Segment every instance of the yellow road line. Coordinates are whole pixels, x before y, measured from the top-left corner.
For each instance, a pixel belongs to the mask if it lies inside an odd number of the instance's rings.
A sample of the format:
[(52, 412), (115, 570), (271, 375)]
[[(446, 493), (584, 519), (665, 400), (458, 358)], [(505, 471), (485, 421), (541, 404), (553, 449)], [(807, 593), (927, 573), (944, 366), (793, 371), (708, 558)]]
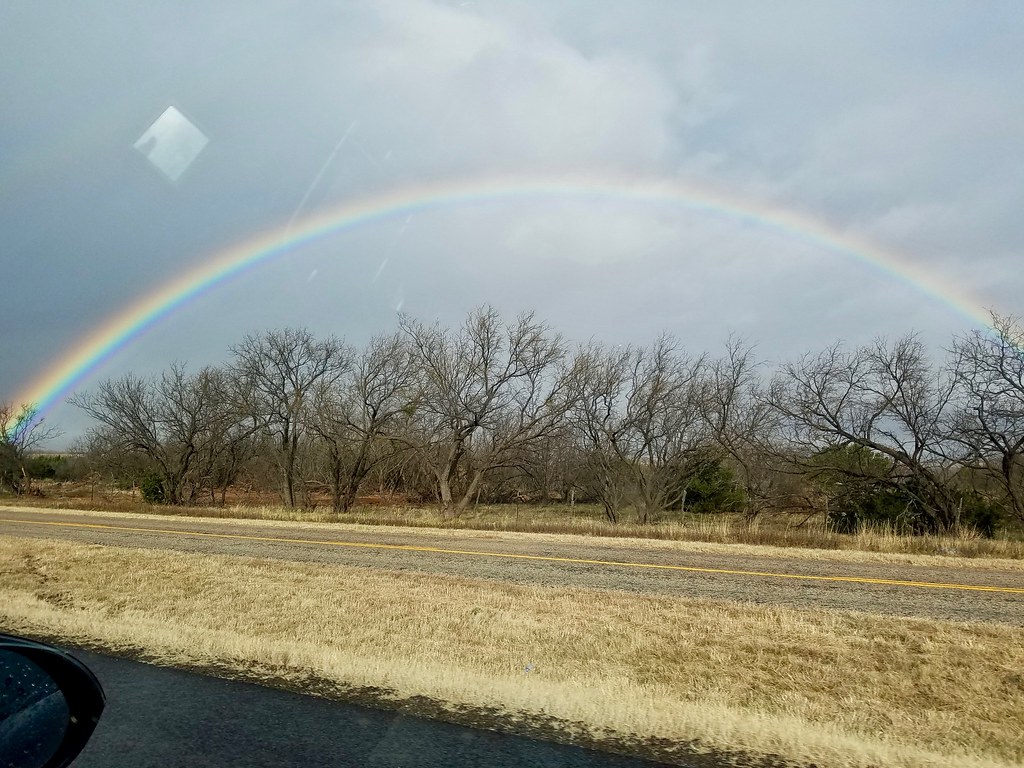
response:
[(1024, 588), (886, 579), (849, 576), (830, 576), (760, 571), (739, 570), (638, 562), (618, 561), (453, 549), (422, 546), (312, 539), (254, 536), (249, 535), (83, 523), (6, 519), (0, 519), (3, 523), (106, 530), (124, 532), (157, 534), (277, 543), (420, 552), (443, 554), (622, 567), (753, 577), (864, 584), (1017, 594), (1024, 594)]

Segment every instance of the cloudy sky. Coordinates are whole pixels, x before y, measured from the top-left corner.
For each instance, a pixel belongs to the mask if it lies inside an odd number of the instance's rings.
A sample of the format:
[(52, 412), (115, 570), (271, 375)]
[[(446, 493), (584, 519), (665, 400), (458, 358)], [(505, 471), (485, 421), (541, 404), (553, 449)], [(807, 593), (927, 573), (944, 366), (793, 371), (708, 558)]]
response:
[[(419, 184), (520, 174), (556, 183), (565, 178), (666, 180), (709, 191), (743, 209), (784, 211), (877, 247), (990, 308), (1022, 311), (1024, 241), (1024, 15), (1018, 2), (615, 2), (385, 0), (380, 2), (97, 2), (8, 2), (0, 5), (0, 100), (0, 252), (5, 310), (0, 325), (0, 398), (10, 400), (117, 311), (236, 244), (361, 198)], [(972, 321), (946, 302), (868, 263), (739, 216), (619, 199), (613, 194), (598, 198), (528, 196), (481, 204), (439, 206), (381, 219), (296, 248), (192, 301), (115, 354), (81, 386), (124, 371), (155, 372), (174, 359), (198, 365), (223, 359), (230, 344), (249, 331), (296, 324), (358, 342), (394, 326), (397, 311), (453, 323), (471, 307), (488, 301), (509, 314), (532, 308), (571, 338), (642, 342), (667, 329), (693, 349), (716, 349), (731, 330), (757, 342), (763, 359), (780, 360), (841, 338), (855, 343), (916, 328), (937, 348)], [(199, 130), (175, 146), (146, 131), (170, 105)], [(57, 406), (49, 417), (73, 437), (86, 423), (70, 406)], [(149, 159), (180, 164), (162, 174)]]

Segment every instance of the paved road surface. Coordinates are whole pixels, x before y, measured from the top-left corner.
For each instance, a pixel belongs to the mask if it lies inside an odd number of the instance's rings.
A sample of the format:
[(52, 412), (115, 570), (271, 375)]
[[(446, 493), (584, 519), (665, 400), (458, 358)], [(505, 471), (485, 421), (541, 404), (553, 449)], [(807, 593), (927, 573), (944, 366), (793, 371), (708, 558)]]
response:
[(581, 543), (542, 537), (474, 531), (352, 528), (327, 524), (318, 526), (136, 515), (119, 515), (9, 507), (0, 507), (0, 534), (196, 552), (217, 553), (448, 574), (529, 584), (572, 586), (808, 607), (848, 609), (893, 615), (1024, 624), (1024, 571), (848, 562), (735, 554), (708, 554), (658, 545), (622, 544), (597, 538)]
[(74, 768), (148, 767), (228, 768), (232, 766), (280, 768), (326, 766), (364, 766), (368, 768), (410, 768), (492, 766), (503, 768), (582, 768), (589, 766), (612, 768), (647, 768), (656, 764), (608, 755), (583, 749), (473, 729), (339, 703), (308, 696), (73, 650), (99, 677), (107, 696), (107, 706), (93, 737), (74, 764)]

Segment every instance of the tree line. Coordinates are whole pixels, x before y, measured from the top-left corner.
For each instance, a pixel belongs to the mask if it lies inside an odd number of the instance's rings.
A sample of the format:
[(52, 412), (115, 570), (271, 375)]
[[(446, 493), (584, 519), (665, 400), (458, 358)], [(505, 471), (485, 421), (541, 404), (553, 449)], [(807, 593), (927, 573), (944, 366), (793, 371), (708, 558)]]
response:
[[(531, 312), (508, 320), (486, 305), (470, 312), (456, 328), (403, 316), (395, 329), (356, 349), (340, 339), (291, 328), (248, 335), (232, 348), (225, 364), (192, 371), (177, 362), (153, 378), (126, 373), (70, 399), (95, 422), (81, 446), (92, 466), (120, 481), (140, 484), (147, 499), (173, 504), (223, 503), (230, 488), (276, 489), (285, 505), (299, 507), (328, 496), (335, 511), (347, 511), (362, 493), (394, 494), (416, 502), (435, 502), (453, 516), (480, 502), (598, 503), (608, 520), (648, 523), (692, 511), (737, 511), (751, 518), (769, 511), (824, 513), (842, 531), (882, 520), (914, 533), (957, 531), (967, 524), (991, 534), (1001, 522), (1024, 523), (1024, 333), (1015, 318), (992, 314), (992, 329), (957, 335), (938, 360), (914, 333), (857, 347), (836, 343), (771, 369), (755, 357), (755, 347), (733, 336), (718, 354), (689, 352), (669, 334), (644, 345), (572, 344)], [(18, 491), (18, 466), (39, 434), (11, 415), (0, 420), (0, 484)]]

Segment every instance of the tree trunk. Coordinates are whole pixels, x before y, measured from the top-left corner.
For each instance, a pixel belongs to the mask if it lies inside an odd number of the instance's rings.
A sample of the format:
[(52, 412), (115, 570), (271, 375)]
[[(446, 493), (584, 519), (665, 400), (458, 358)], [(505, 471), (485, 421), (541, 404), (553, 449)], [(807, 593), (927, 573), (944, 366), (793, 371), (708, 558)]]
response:
[(442, 516), (454, 515), (453, 503), (449, 476), (450, 474), (450, 468), (446, 465), (437, 475), (439, 492), (442, 508)]
[(340, 458), (335, 455), (331, 455), (331, 472), (330, 479), (332, 495), (332, 511), (337, 514), (345, 509), (344, 500), (341, 484), (341, 475), (342, 475)]
[(602, 496), (602, 504), (606, 519), (615, 525), (618, 521), (618, 516), (616, 507), (609, 498)]
[(364, 438), (358, 455), (349, 474), (342, 498), (343, 511), (348, 511), (355, 501), (359, 487), (368, 473), (367, 462), (366, 457), (368, 452), (369, 438)]
[(644, 476), (640, 476), (638, 485), (639, 495), (637, 510), (638, 520), (639, 525), (646, 525), (654, 521), (660, 512), (659, 495), (651, 486), (656, 481)]
[(359, 487), (365, 474), (365, 470), (358, 470), (354, 469), (349, 475), (340, 495), (341, 511), (346, 512), (352, 507), (355, 501)]
[(284, 456), (283, 474), (285, 503), (289, 508), (294, 508), (296, 504), (295, 491), (295, 467), (298, 441), (298, 437), (294, 429), (286, 428), (282, 436), (282, 449)]
[(290, 472), (285, 468), (284, 477), (284, 497), (285, 505), (291, 508), (295, 506), (294, 490), (293, 485), (293, 478)]
[(1010, 504), (1012, 513), (1021, 521), (1024, 522), (1024, 504), (1021, 499), (1019, 494), (1014, 470), (1018, 463), (1019, 455), (1012, 452), (1004, 452), (1001, 463), (1002, 474)]
[(456, 437), (453, 441), (446, 461), (440, 471), (436, 473), (441, 500), (443, 516), (456, 516), (461, 509), (454, 506), (451, 485), (451, 480), (456, 472), (464, 450), (464, 439)]
[(479, 469), (474, 472), (473, 477), (466, 491), (458, 503), (456, 509), (456, 514), (461, 514), (468, 506), (479, 485), (484, 473), (482, 469)]

